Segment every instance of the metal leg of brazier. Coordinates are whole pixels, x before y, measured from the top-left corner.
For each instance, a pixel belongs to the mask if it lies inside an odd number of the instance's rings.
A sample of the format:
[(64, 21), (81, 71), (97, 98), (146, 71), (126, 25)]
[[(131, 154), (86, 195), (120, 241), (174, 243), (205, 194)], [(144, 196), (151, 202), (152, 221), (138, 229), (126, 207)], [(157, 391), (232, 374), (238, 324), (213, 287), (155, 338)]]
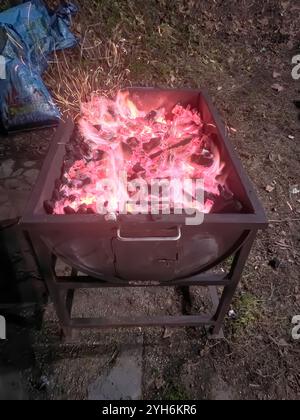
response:
[[(91, 288), (134, 287), (145, 287), (150, 285), (142, 282), (133, 284), (121, 282), (112, 283), (92, 278), (88, 276), (83, 278), (79, 276), (77, 270), (73, 268), (70, 276), (60, 277), (56, 275), (55, 268), (56, 257), (39, 235), (31, 235), (31, 241), (41, 273), (46, 283), (65, 337), (69, 341), (72, 337), (72, 332), (76, 329), (151, 326), (192, 326), (197, 327), (205, 325), (211, 327), (212, 336), (217, 338), (222, 336), (220, 332), (229, 309), (255, 238), (257, 231), (251, 231), (235, 255), (233, 261), (230, 272), (223, 275), (215, 275), (211, 273), (205, 273), (190, 278), (174, 280), (173, 282), (160, 284), (161, 287), (176, 286), (182, 295), (185, 304), (183, 308), (183, 315), (172, 316), (146, 317), (132, 319), (126, 318), (122, 320), (99, 318), (72, 318), (72, 308), (74, 293), (76, 289)], [(209, 287), (214, 305), (214, 313), (210, 315), (188, 315), (191, 307), (191, 297), (189, 291), (190, 286)], [(218, 302), (217, 287), (223, 287), (223, 292)]]
[(70, 327), (72, 303), (74, 294), (74, 290), (61, 290), (57, 285), (55, 281), (56, 274), (55, 273), (55, 261), (56, 257), (49, 251), (47, 247), (41, 239), (37, 237), (33, 237), (33, 245), (40, 271), (45, 281), (51, 298), (57, 314), (64, 337), (67, 340), (71, 340), (72, 336), (72, 328)]
[(254, 241), (256, 236), (256, 232), (251, 232), (249, 236), (239, 251), (235, 254), (231, 269), (228, 277), (230, 281), (228, 285), (224, 287), (224, 288), (214, 319), (215, 323), (212, 329), (212, 335), (218, 335), (223, 325), (225, 317), (229, 311), (231, 303), (241, 278), (242, 273), (246, 263)]

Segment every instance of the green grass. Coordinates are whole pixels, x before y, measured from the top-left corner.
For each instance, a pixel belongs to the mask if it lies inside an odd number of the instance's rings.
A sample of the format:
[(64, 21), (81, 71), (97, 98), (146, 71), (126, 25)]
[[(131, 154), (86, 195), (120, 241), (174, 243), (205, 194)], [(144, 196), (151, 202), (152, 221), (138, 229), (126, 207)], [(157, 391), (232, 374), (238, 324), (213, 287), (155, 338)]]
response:
[(234, 331), (235, 335), (241, 335), (247, 331), (252, 330), (256, 326), (258, 322), (261, 318), (261, 309), (262, 311), (261, 301), (255, 296), (250, 293), (244, 293), (237, 301), (235, 306), (238, 317), (234, 324)]
[(182, 401), (189, 400), (189, 397), (186, 392), (182, 387), (178, 385), (176, 386), (172, 384), (171, 384), (164, 395), (163, 395), (162, 399), (168, 401)]
[[(131, 85), (166, 86), (172, 87), (181, 86), (198, 87), (203, 77), (212, 77), (212, 71), (208, 72), (206, 66), (213, 54), (214, 49), (207, 46), (212, 43), (210, 37), (203, 37), (203, 31), (201, 27), (201, 14), (195, 13), (195, 6), (190, 6), (184, 2), (157, 0), (148, 0), (146, 8), (144, 0), (128, 0), (124, 1), (106, 0), (78, 0), (81, 10), (74, 22), (74, 26), (78, 36), (84, 41), (83, 45), (69, 52), (58, 53), (56, 60), (59, 66), (51, 65), (46, 77), (46, 81), (58, 103), (64, 109), (78, 114), (82, 98), (87, 98), (95, 90), (113, 96), (118, 88)], [(225, 45), (222, 50), (225, 55)]]

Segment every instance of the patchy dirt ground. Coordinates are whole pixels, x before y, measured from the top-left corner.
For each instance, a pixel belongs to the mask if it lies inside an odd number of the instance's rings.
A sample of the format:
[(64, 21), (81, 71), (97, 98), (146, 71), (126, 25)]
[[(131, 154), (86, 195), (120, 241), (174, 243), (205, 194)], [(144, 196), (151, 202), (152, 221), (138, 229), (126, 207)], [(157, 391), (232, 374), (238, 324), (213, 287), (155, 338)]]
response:
[[(141, 333), (143, 337), (143, 397), (157, 399), (231, 399), (300, 399), (300, 342), (292, 341), (292, 317), (300, 313), (299, 255), (300, 249), (300, 194), (294, 193), (300, 185), (299, 174), (299, 119), (292, 101), (300, 98), (300, 84), (291, 78), (291, 59), (300, 45), (300, 6), (290, 0), (248, 1), (208, 1), (126, 0), (120, 2), (105, 0), (79, 1), (81, 10), (73, 26), (84, 43), (74, 51), (57, 55), (45, 78), (62, 108), (77, 114), (79, 99), (96, 89), (109, 93), (128, 85), (183, 87), (206, 87), (228, 126), (235, 129), (230, 131), (230, 137), (265, 206), (270, 222), (269, 230), (260, 234), (250, 258), (233, 306), (238, 320), (226, 320), (224, 341), (210, 341), (203, 330), (182, 329), (171, 332), (158, 329), (133, 332), (90, 333), (84, 336), (84, 344), (69, 346), (58, 343), (58, 325), (49, 305), (46, 311), (44, 326), (39, 333), (30, 333), (35, 362), (25, 370), (24, 377), (31, 399), (87, 398), (87, 386), (106, 364), (114, 360), (115, 349), (122, 343), (131, 345)], [(22, 158), (32, 159), (32, 153), (40, 163), (45, 154), (47, 142), (51, 140), (50, 130), (40, 144), (37, 133), (0, 140), (1, 159), (18, 152)], [(152, 296), (137, 297), (139, 309), (160, 307), (165, 300), (164, 295)], [(167, 304), (173, 308), (178, 299), (175, 294)], [(42, 377), (51, 378), (50, 384), (40, 383)], [(136, 297), (126, 302), (123, 308), (134, 303)]]

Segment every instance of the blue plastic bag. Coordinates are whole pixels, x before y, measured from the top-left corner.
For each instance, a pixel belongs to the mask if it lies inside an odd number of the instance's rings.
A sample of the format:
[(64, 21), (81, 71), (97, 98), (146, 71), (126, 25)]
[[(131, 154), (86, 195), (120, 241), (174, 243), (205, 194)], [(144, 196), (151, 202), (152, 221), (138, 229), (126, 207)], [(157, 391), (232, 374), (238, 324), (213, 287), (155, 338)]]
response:
[(0, 28), (5, 35), (5, 42), (0, 42), (4, 46), (0, 52), (2, 65), (5, 61), (5, 78), (0, 79), (0, 114), (2, 126), (6, 131), (52, 124), (58, 121), (60, 114), (41, 78), (42, 72), (46, 69), (49, 56), (54, 51), (76, 46), (77, 40), (70, 30), (71, 17), (77, 12), (76, 7), (67, 2), (54, 13), (49, 11), (41, 0), (33, 0), (10, 9), (0, 14)]

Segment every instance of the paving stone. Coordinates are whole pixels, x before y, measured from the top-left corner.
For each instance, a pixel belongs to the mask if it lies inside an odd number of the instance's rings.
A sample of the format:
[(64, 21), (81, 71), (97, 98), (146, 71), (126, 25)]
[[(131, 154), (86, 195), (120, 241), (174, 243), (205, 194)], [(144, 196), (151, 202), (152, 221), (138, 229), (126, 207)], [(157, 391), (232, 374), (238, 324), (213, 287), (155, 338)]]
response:
[(30, 194), (30, 189), (26, 190), (18, 191), (13, 191), (13, 193), (6, 192), (5, 195), (0, 189), (0, 200), (1, 204), (0, 209), (0, 220), (13, 219), (22, 215), (29, 198)]
[(26, 162), (22, 165), (26, 168), (31, 168), (36, 165), (36, 162), (32, 161), (27, 161), (29, 162)]
[(18, 177), (22, 175), (24, 171), (25, 170), (21, 168), (19, 169), (12, 174), (12, 177)]
[(18, 217), (17, 213), (14, 207), (8, 202), (5, 203), (0, 206), (0, 220), (6, 220), (13, 219), (17, 217)]
[(11, 159), (8, 159), (0, 164), (0, 179), (2, 179), (10, 177), (13, 172), (14, 167), (15, 165), (15, 161)]
[(142, 342), (137, 344), (134, 348), (123, 349), (120, 354), (113, 367), (106, 374), (99, 378), (89, 386), (88, 393), (88, 400), (138, 400), (142, 398), (142, 364), (143, 346)]
[(22, 180), (14, 178), (15, 179), (7, 179), (4, 184), (7, 191), (7, 194), (9, 194), (9, 191), (13, 190), (22, 191), (31, 191), (31, 186), (27, 183)]
[(32, 185), (35, 183), (39, 174), (39, 170), (35, 169), (29, 169), (31, 170), (27, 170), (24, 174), (25, 179)]

